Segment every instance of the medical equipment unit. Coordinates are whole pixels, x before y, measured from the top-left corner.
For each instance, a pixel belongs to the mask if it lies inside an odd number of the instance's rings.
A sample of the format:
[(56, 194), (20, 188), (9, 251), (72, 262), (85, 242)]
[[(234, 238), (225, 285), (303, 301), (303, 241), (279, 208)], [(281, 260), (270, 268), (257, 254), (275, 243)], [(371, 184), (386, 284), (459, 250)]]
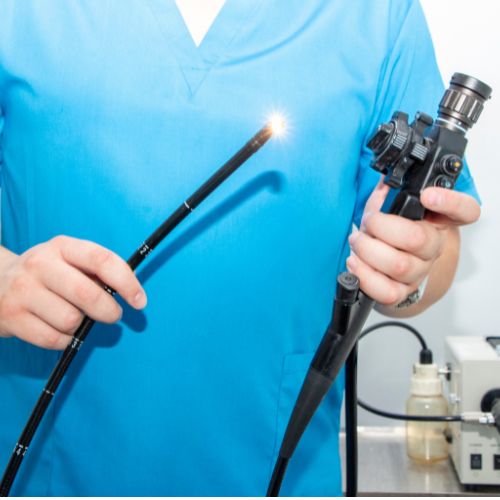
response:
[(447, 389), (450, 414), (475, 414), (492, 420), (491, 425), (477, 426), (474, 422), (464, 421), (450, 423), (447, 438), (450, 445), (449, 450), (450, 456), (460, 481), (464, 486), (491, 485), (500, 485), (500, 337), (462, 336), (451, 336), (446, 338), (445, 353)]
[(357, 402), (360, 407), (379, 416), (406, 422), (406, 441), (407, 455), (413, 460), (431, 467), (436, 462), (450, 458), (459, 482), (467, 490), (495, 487), (500, 487), (500, 337), (464, 336), (451, 336), (445, 338), (444, 364), (440, 366), (432, 361), (433, 356), (422, 335), (412, 325), (392, 320), (372, 325), (361, 333), (359, 340), (371, 332), (389, 327), (403, 328), (416, 336), (421, 345), (419, 361), (413, 365), (410, 394), (405, 414), (398, 414), (375, 408), (358, 397)]

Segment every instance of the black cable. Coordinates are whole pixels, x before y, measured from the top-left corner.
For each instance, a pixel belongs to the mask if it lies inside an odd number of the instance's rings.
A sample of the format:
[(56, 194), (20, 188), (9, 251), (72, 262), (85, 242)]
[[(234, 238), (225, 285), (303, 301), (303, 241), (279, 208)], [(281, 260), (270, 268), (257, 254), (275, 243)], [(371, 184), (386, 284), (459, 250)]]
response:
[[(399, 420), (423, 422), (454, 422), (463, 420), (461, 416), (418, 416), (393, 413), (378, 409), (366, 403), (358, 398), (357, 404), (365, 410), (382, 417)], [(424, 338), (417, 329), (405, 323), (398, 321), (384, 321), (371, 326), (366, 329), (360, 334), (359, 339), (360, 340), (368, 334), (376, 330), (386, 327), (399, 327), (405, 329), (414, 335), (420, 343), (422, 347), (422, 351), (430, 352)]]
[(409, 421), (426, 422), (453, 422), (462, 421), (462, 416), (420, 416), (400, 414), (393, 413), (380, 410), (371, 406), (359, 399), (358, 400), (358, 405), (364, 409), (370, 412), (380, 416), (392, 419)]
[(346, 497), (356, 497), (358, 489), (358, 450), (357, 427), (357, 345), (356, 342), (347, 359), (345, 371), (345, 439), (346, 461)]
[(367, 328), (361, 333), (358, 340), (359, 340), (368, 334), (376, 330), (386, 327), (399, 327), (405, 329), (411, 333), (417, 338), (421, 345), (423, 349), (427, 350), (428, 348), (427, 344), (421, 333), (415, 328), (405, 323), (398, 321), (383, 321)]
[[(136, 251), (127, 261), (131, 269), (135, 270), (161, 241), (207, 197), (246, 161), (264, 145), (273, 134), (272, 125), (268, 124), (256, 134), (229, 160), (213, 174), (210, 178), (170, 215), (167, 219)], [(39, 398), (15, 447), (4, 473), (0, 486), (0, 496), (8, 496), (21, 464), (31, 442), (54, 395), (70, 365), (95, 322), (90, 318), (85, 316), (68, 346), (63, 352)], [(105, 290), (113, 296), (115, 291), (104, 285)]]

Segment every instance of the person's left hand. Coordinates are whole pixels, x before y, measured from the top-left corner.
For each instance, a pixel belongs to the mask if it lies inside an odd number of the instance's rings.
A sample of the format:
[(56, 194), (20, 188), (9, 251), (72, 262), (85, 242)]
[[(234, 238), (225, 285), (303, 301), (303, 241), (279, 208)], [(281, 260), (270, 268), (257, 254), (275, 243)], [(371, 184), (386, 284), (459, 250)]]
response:
[(480, 207), (473, 197), (459, 192), (435, 187), (425, 189), (421, 195), (421, 203), (430, 211), (422, 221), (414, 221), (380, 211), (389, 189), (381, 180), (367, 202), (359, 231), (353, 232), (349, 238), (352, 252), (346, 263), (348, 270), (360, 279), (360, 288), (377, 302), (386, 306), (397, 305), (414, 292), (428, 275), (434, 263), (441, 255), (451, 228), (476, 222), (480, 215)]

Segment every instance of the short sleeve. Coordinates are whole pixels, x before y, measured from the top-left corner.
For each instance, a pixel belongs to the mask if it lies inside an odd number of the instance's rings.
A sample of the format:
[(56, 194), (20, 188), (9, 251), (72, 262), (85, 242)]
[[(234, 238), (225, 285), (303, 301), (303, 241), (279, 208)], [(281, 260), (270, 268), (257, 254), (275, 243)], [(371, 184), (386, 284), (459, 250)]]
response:
[[(409, 2), (392, 2), (400, 8), (403, 3), (407, 5), (406, 12), (394, 12), (391, 16), (389, 30), (396, 34), (388, 38), (393, 40), (381, 69), (376, 97), (371, 118), (361, 153), (358, 177), (358, 188), (354, 219), (355, 224), (359, 225), (367, 199), (373, 190), (380, 177), (379, 173), (370, 167), (372, 153), (366, 146), (367, 140), (380, 123), (388, 121), (394, 112), (399, 110), (409, 114), (411, 119), (418, 110), (434, 116), (444, 91), (444, 85), (437, 64), (431, 37), (420, 3), (415, 0)], [(456, 185), (456, 189), (471, 195), (480, 203), (479, 197), (468, 167), (466, 164)]]

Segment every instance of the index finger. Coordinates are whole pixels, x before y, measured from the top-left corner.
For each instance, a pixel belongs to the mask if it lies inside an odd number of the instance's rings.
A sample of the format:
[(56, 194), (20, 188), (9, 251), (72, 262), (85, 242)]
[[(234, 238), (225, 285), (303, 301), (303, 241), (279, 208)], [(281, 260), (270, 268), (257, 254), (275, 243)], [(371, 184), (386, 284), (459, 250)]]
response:
[(480, 207), (476, 200), (470, 195), (456, 191), (437, 187), (430, 187), (422, 191), (420, 198), (422, 205), (426, 208), (434, 212), (448, 217), (451, 223), (458, 225), (464, 225), (473, 223), (479, 218), (481, 211)]
[(66, 237), (63, 237), (60, 246), (61, 255), (67, 263), (90, 275), (94, 275), (105, 284), (113, 289), (129, 303), (133, 307), (137, 309), (142, 309), (146, 304), (146, 295), (135, 274), (123, 259), (110, 250), (90, 241)]

